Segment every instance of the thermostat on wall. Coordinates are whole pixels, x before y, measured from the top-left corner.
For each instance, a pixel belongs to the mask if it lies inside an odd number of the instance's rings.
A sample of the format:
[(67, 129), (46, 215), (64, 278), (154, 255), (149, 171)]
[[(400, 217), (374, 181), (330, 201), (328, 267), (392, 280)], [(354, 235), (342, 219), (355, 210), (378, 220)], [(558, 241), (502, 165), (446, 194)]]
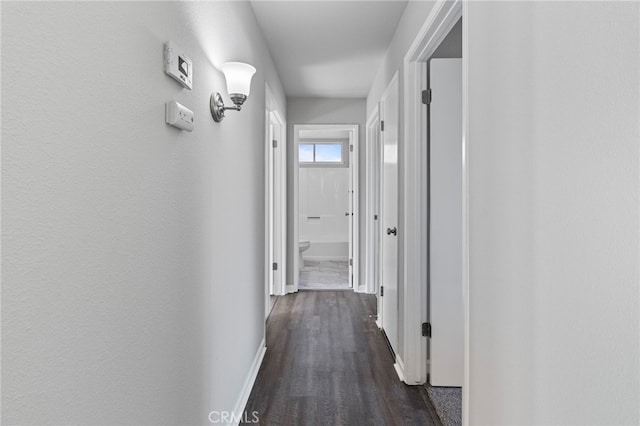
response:
[(164, 56), (165, 54), (165, 73), (181, 83), (184, 86), (189, 89), (192, 89), (192, 60), (184, 54), (173, 42), (169, 41), (165, 43)]

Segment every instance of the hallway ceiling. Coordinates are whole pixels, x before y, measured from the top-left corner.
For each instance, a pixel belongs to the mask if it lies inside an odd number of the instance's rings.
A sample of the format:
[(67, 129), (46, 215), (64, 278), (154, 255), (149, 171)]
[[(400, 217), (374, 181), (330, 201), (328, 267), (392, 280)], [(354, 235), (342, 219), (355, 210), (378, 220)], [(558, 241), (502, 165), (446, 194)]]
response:
[(253, 0), (252, 5), (258, 22), (262, 30), (287, 95), (293, 97), (314, 97), (359, 98), (366, 97), (406, 5), (407, 0), (384, 1), (267, 1)]

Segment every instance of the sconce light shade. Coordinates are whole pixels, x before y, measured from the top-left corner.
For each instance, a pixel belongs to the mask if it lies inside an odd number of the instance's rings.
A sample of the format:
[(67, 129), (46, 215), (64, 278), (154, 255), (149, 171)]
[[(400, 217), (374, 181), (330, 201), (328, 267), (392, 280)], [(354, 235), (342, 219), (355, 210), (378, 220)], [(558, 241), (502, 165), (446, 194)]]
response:
[(225, 115), (225, 110), (233, 110), (240, 111), (243, 104), (250, 92), (251, 80), (256, 71), (255, 67), (246, 63), (236, 62), (229, 62), (222, 65), (221, 69), (224, 73), (227, 84), (227, 90), (231, 99), (235, 105), (234, 107), (225, 107), (220, 93), (212, 93), (210, 100), (210, 109), (214, 121), (219, 122), (223, 120)]
[(249, 64), (238, 62), (229, 62), (222, 65), (221, 69), (225, 76), (227, 84), (227, 89), (229, 94), (240, 94), (246, 96), (250, 95), (250, 89), (252, 77), (256, 72), (256, 68)]

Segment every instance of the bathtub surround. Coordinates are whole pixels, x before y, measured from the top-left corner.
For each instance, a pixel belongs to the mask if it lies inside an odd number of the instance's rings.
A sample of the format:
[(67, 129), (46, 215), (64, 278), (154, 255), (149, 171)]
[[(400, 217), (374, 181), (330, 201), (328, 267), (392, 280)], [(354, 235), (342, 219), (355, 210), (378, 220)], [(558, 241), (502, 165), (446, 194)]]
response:
[(299, 241), (307, 240), (311, 242), (311, 247), (303, 255), (305, 259), (326, 260), (348, 260), (349, 217), (345, 216), (348, 209), (349, 168), (309, 168), (301, 166), (299, 170)]
[(309, 248), (303, 255), (305, 259), (320, 261), (324, 260), (327, 261), (348, 261), (348, 241), (338, 242), (314, 241)]

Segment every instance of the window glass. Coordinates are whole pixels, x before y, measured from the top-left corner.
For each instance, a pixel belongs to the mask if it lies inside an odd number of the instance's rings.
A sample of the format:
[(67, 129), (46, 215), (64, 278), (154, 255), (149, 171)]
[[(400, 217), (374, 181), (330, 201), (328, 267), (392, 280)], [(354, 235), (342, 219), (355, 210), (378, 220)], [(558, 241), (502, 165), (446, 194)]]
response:
[(342, 144), (315, 144), (315, 162), (330, 163), (342, 163)]
[(311, 163), (314, 162), (314, 144), (299, 144), (299, 162), (307, 162)]

